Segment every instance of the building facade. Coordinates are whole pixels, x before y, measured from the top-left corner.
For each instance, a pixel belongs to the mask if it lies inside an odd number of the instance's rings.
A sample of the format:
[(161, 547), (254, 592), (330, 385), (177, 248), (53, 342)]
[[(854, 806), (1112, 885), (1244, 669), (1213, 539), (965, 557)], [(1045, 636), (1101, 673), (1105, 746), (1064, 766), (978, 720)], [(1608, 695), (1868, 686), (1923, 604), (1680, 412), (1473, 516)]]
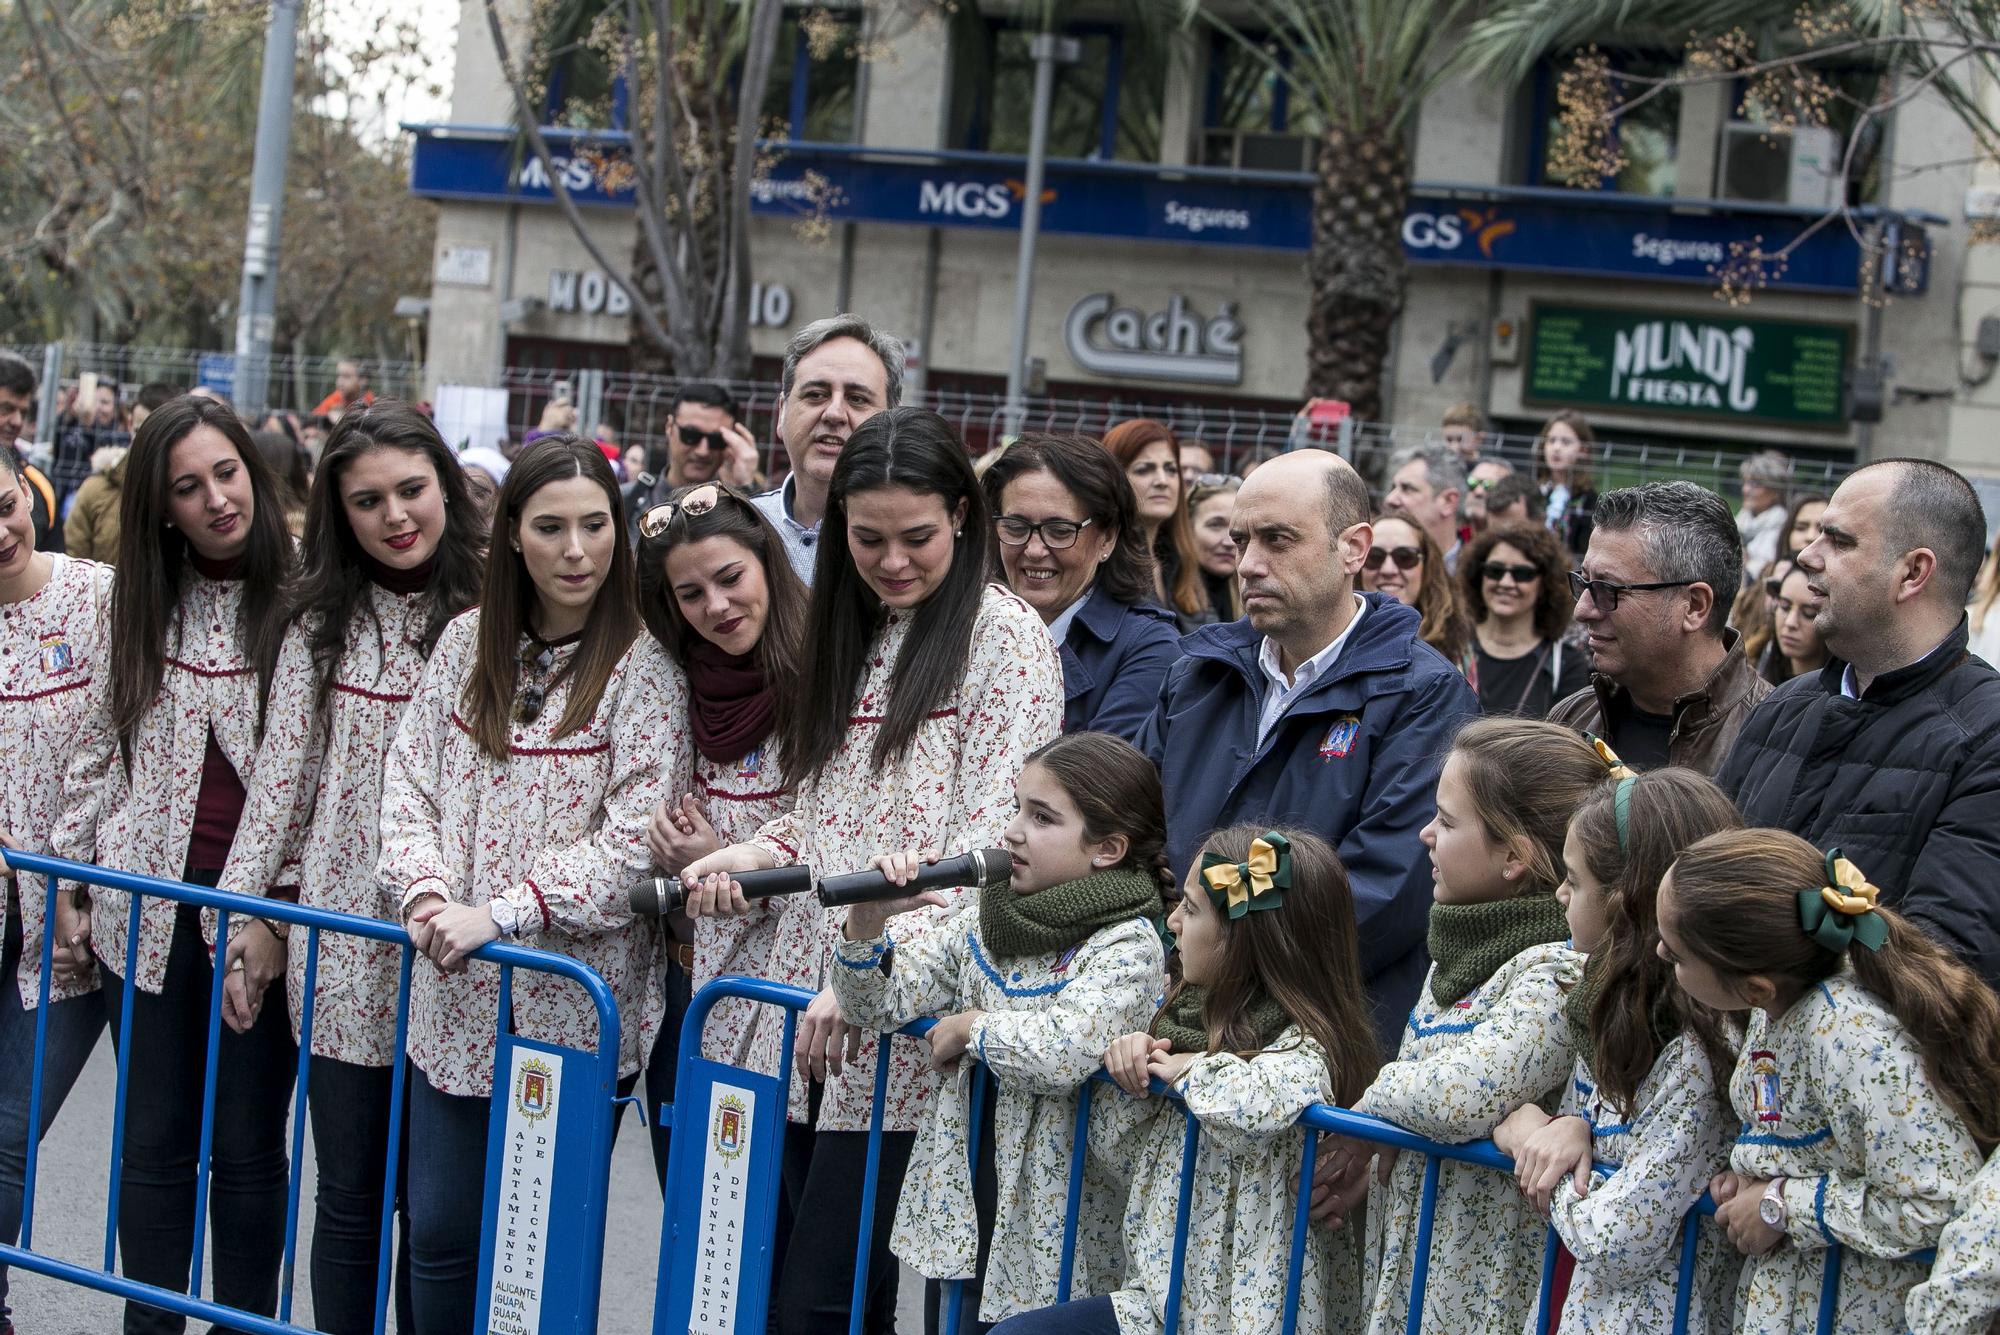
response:
[[(1600, 191), (1561, 188), (1547, 168), (1555, 70), (1547, 66), (1519, 89), (1462, 79), (1439, 86), (1421, 109), (1414, 135), (1415, 190), (1402, 231), (1412, 276), (1393, 351), (1386, 415), (1399, 425), (1432, 425), (1449, 405), (1471, 400), (1509, 430), (1531, 431), (1557, 407), (1581, 408), (1611, 440), (1751, 449), (1769, 445), (1840, 462), (1899, 452), (1938, 457), (1974, 473), (2000, 472), (1992, 423), (2000, 389), (1978, 385), (1977, 321), (2000, 302), (2000, 267), (1966, 221), (1979, 184), (1971, 167), (1921, 169), (1973, 157), (1972, 138), (1941, 100), (1918, 98), (1866, 134), (1850, 195), (1862, 229), (1890, 228), (1899, 262), (1863, 274), (1862, 249), (1842, 219), (1813, 229), (1832, 201), (1825, 161), (1845, 153), (1847, 129), (1786, 137), (1740, 119), (1732, 84), (1687, 85), (1618, 126), (1627, 166)], [(1313, 122), (1251, 58), (1200, 28), (1167, 37), (1079, 23), (1075, 61), (1059, 74), (1028, 339), (1032, 384), (1054, 397), (1213, 404), (1290, 413), (1303, 397)], [(956, 22), (917, 23), (870, 37), (868, 58), (787, 18), (772, 105), (794, 132), (754, 188), (753, 348), (764, 369), (799, 323), (850, 308), (903, 335), (917, 352), (914, 388), (999, 391), (1010, 355), (1028, 101), (1027, 35), (1002, 18), (969, 12)], [(499, 385), (505, 366), (621, 369), (633, 330), (623, 296), (557, 210), (543, 168), (514, 145), (509, 102), (478, 0), (465, 0), (450, 121), (418, 128), (412, 189), (441, 201), (429, 347), (431, 385)], [(582, 161), (558, 160), (608, 264), (629, 262), (636, 228), (629, 197), (607, 192)], [(1716, 273), (1749, 246), (1771, 250), (1802, 235), (1787, 262), (1740, 304), (1719, 297)], [(823, 211), (802, 203), (810, 181), (832, 187)], [(1669, 56), (1639, 52), (1615, 59), (1656, 71)], [(1857, 88), (1874, 74), (1836, 71)]]

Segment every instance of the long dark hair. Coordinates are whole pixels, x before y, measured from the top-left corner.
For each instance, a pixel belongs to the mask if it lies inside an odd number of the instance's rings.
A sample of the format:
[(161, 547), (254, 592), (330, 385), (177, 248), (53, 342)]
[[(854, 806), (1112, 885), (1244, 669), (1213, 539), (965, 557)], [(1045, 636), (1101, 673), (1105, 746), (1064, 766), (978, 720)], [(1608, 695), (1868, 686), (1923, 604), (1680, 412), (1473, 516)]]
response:
[(467, 490), (462, 469), (429, 418), (403, 402), (382, 400), (345, 412), (325, 444), (307, 501), (298, 573), (287, 606), (287, 622), (303, 617), (315, 678), (315, 711), (326, 708), (356, 610), (364, 610), (372, 624), (376, 620), (359, 543), (352, 530), (340, 490), (346, 469), (359, 458), (380, 448), (422, 455), (434, 469), (444, 502), (444, 526), (433, 559), (427, 594), (429, 603), (419, 649), (427, 658), (447, 623), (477, 601), (485, 563), (486, 526)]
[[(1249, 1016), (1260, 995), (1269, 996), (1325, 1053), (1337, 1105), (1350, 1106), (1372, 1082), (1381, 1063), (1360, 964), (1357, 926), (1348, 874), (1334, 849), (1310, 832), (1280, 826), (1291, 847), (1292, 883), (1280, 908), (1224, 920), (1214, 976), (1205, 984), (1203, 1019), (1210, 1052), (1255, 1053), (1260, 1047)], [(1238, 825), (1212, 833), (1201, 849), (1239, 863), (1247, 859), (1252, 841), (1266, 832), (1264, 826)]]
[(1587, 962), (1598, 992), (1590, 1015), (1591, 1071), (1600, 1092), (1628, 1119), (1636, 1110), (1639, 1087), (1661, 1055), (1656, 1017), (1669, 1012), (1703, 1046), (1722, 1083), (1734, 1058), (1725, 1039), (1720, 1017), (1676, 986), (1673, 966), (1658, 955), (1657, 885), (1680, 852), (1711, 834), (1742, 828), (1742, 820), (1727, 795), (1708, 777), (1692, 769), (1668, 766), (1636, 777), (1625, 794), (1625, 823), (1618, 822), (1618, 783), (1597, 790), (1579, 807), (1569, 827), (1587, 870), (1604, 891), (1607, 936)]
[(1370, 524), (1378, 531), (1385, 522), (1398, 522), (1407, 526), (1416, 534), (1423, 570), (1415, 606), (1421, 617), (1419, 637), (1456, 666), (1463, 667), (1472, 632), (1472, 624), (1461, 607), (1458, 587), (1446, 563), (1443, 551), (1425, 528), (1410, 517), (1396, 512), (1375, 515)]
[(1032, 752), (1023, 765), (1040, 763), (1077, 808), (1083, 823), (1083, 840), (1093, 843), (1121, 833), (1128, 841), (1127, 854), (1118, 865), (1152, 875), (1161, 883), (1163, 915), (1176, 885), (1167, 857), (1163, 790), (1157, 768), (1134, 746), (1113, 734), (1085, 731), (1061, 735)]
[(873, 763), (880, 767), (906, 756), (925, 717), (945, 706), (962, 681), (992, 559), (993, 535), (985, 501), (967, 452), (944, 418), (929, 410), (903, 406), (879, 412), (854, 429), (835, 466), (819, 542), (807, 642), (812, 648), (794, 734), (779, 741), (787, 775), (800, 780), (819, 774), (841, 746), (882, 612), (881, 601), (861, 576), (848, 549), (846, 504), (856, 494), (893, 487), (940, 498), (947, 516), (963, 501), (966, 511), (948, 571), (934, 593), (917, 609), (892, 671), (889, 701), (872, 750)]
[(1532, 619), (1537, 637), (1553, 642), (1560, 640), (1572, 622), (1574, 598), (1569, 594), (1567, 557), (1555, 536), (1542, 524), (1514, 522), (1490, 526), (1474, 537), (1459, 557), (1457, 578), (1463, 606), (1474, 626), (1483, 623), (1490, 613), (1484, 596), (1482, 568), (1497, 546), (1506, 543), (1522, 553), (1540, 571)]
[[(1045, 472), (1062, 485), (1095, 527), (1116, 537), (1110, 552), (1097, 571), (1094, 582), (1116, 601), (1127, 605), (1154, 602), (1153, 559), (1136, 519), (1136, 500), (1124, 471), (1099, 441), (1080, 435), (1026, 435), (1014, 441), (986, 471), (981, 481), (993, 518), (1001, 516), (1003, 492), (1009, 483), (1031, 472)], [(1005, 578), (996, 559), (995, 578)]]
[(260, 455), (242, 421), (227, 405), (183, 394), (146, 417), (129, 450), (120, 497), (119, 578), (113, 582), (110, 708), (112, 723), (128, 764), (132, 735), (158, 696), (163, 684), (170, 624), (178, 625), (193, 549), (182, 532), (166, 522), (171, 450), (201, 426), (220, 432), (234, 449), (250, 483), (252, 500), (248, 540), (241, 562), (242, 593), (237, 612), (236, 636), (240, 650), (257, 673), (260, 712), (286, 624), (270, 612), (282, 604), (283, 589), (292, 567), (293, 549), (279, 498)]
[(1687, 955), (1710, 966), (1722, 980), (1737, 982), (1756, 974), (1781, 979), (1804, 991), (1851, 966), (1855, 980), (1895, 1016), (1919, 1051), (1926, 1074), (1947, 1105), (1962, 1119), (1983, 1156), (2000, 1144), (2000, 999), (1972, 970), (1907, 919), (1885, 906), (1874, 909), (1889, 930), (1881, 949), (1830, 950), (1802, 929), (1798, 895), (1826, 884), (1824, 857), (1811, 843), (1783, 830), (1745, 829), (1709, 835), (1683, 852), (1671, 867), (1678, 934)]
[(581, 476), (603, 490), (614, 543), (608, 571), (589, 610), (578, 647), (549, 688), (568, 678), (573, 684), (554, 736), (565, 737), (586, 726), (595, 714), (610, 677), (640, 631), (635, 578), (618, 484), (601, 449), (570, 433), (540, 437), (516, 458), (498, 497), (482, 592), (475, 667), (461, 700), (468, 732), (487, 755), (504, 761), (510, 753), (510, 715), (519, 678), (519, 644), (538, 596), (521, 555), (513, 549), (512, 538), (529, 500), (545, 486)]
[(777, 530), (747, 499), (723, 483), (708, 483), (674, 489), (664, 503), (677, 504), (702, 487), (714, 487), (719, 500), (713, 509), (697, 515), (677, 509), (666, 528), (654, 536), (642, 538), (638, 553), (637, 583), (640, 612), (646, 627), (676, 662), (685, 666), (700, 635), (681, 612), (664, 568), (668, 555), (682, 546), (712, 538), (727, 538), (748, 550), (761, 566), (769, 597), (764, 626), (752, 655), (774, 700), (773, 733), (778, 739), (778, 763), (785, 774), (793, 773), (785, 744), (797, 737), (790, 723), (798, 707), (798, 682), (809, 611), (809, 592), (792, 568)]

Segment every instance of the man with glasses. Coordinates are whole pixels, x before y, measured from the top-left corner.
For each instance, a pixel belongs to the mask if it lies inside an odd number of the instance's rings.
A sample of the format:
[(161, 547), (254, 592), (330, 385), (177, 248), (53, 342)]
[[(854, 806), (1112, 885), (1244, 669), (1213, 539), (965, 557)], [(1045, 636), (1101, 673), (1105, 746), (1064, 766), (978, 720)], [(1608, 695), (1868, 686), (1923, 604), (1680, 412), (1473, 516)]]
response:
[(1383, 1050), (1392, 1051), (1429, 964), (1425, 935), (1432, 896), (1432, 868), (1418, 835), (1434, 813), (1436, 782), (1453, 733), (1478, 712), (1477, 700), (1458, 669), (1420, 639), (1420, 613), (1381, 593), (1358, 594), (1355, 582), (1373, 542), (1367, 488), (1349, 464), (1325, 450), (1305, 449), (1280, 455), (1242, 484), (1231, 518), (1246, 618), (1202, 627), (1185, 638), (1139, 744), (1161, 769), (1172, 869), (1184, 878), (1206, 832), (1238, 822), (1310, 828), (1335, 846), (1348, 872), (1360, 931), (1364, 973)]
[(1822, 670), (1788, 680), (1750, 717), (1716, 777), (1750, 825), (1784, 828), (1824, 848), (1839, 847), (1902, 913), (2000, 989), (2000, 719), (2000, 671), (1969, 652), (1965, 603), (1985, 553), (1987, 527), (1979, 496), (1962, 475), (1928, 460), (1888, 459), (1865, 465), (1842, 482), (1825, 508), (1819, 537), (1798, 554), (1817, 630), (1831, 659)]
[(635, 525), (639, 515), (658, 504), (676, 488), (716, 480), (734, 442), (739, 438), (750, 440), (748, 431), (739, 423), (736, 399), (722, 386), (707, 382), (690, 382), (680, 386), (671, 405), (665, 445), (648, 445), (648, 468), (624, 488), (628, 518)]
[(1743, 553), (1733, 516), (1721, 498), (1692, 482), (1676, 481), (1610, 491), (1600, 497), (1584, 568), (1569, 577), (1576, 598), (1575, 619), (1586, 628), (1594, 670), (1591, 685), (1557, 704), (1549, 720), (1603, 737), (1634, 770), (1673, 764), (1713, 774), (1752, 710), (1771, 690), (1744, 658), (1738, 633), (1725, 624), (1741, 575)]

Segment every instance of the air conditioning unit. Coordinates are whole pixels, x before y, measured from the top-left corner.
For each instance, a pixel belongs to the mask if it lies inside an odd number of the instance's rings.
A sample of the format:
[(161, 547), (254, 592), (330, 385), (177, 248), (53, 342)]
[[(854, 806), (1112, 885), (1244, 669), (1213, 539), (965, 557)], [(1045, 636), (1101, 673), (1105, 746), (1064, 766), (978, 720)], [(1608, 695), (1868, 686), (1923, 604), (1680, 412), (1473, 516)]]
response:
[(1313, 170), (1316, 142), (1311, 136), (1221, 129), (1210, 129), (1203, 134), (1203, 163), (1208, 166), (1292, 172)]
[(1787, 129), (1746, 121), (1733, 121), (1725, 124), (1720, 154), (1718, 195), (1721, 199), (1783, 204), (1818, 209), (1832, 208), (1837, 201), (1840, 155), (1838, 138), (1830, 128), (1810, 126)]

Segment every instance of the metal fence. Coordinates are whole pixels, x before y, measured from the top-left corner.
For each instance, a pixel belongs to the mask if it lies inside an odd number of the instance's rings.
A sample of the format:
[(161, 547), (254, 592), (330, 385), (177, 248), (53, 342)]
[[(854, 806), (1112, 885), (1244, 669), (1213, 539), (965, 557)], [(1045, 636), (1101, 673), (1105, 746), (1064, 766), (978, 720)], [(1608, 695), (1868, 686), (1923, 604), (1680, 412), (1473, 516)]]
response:
[[(187, 1289), (178, 1292), (117, 1274), (118, 1228), (136, 986), (125, 988), (122, 1012), (108, 1019), (120, 1032), (102, 1263), (95, 1267), (34, 1250), (38, 1138), (27, 1141), (22, 1218), (18, 1246), (0, 1245), (0, 1264), (212, 1323), (219, 1328), (275, 1335), (308, 1335), (293, 1319), (296, 1247), (317, 976), (322, 934), (332, 933), (400, 947), (396, 1051), (405, 1050), (415, 949), (405, 929), (394, 923), (8, 850), (10, 868), (48, 878), (28, 1126), (41, 1126), (42, 1074), (49, 1019), (57, 878), (127, 892), (130, 896), (124, 978), (135, 978), (143, 901), (148, 897), (216, 912), (215, 960), (223, 959), (233, 919), (261, 918), (303, 929), (306, 955), (297, 1068), (291, 1110), (290, 1163), (278, 1305), (275, 1318), (241, 1311), (202, 1297), (203, 1251), (214, 1122), (224, 972), (215, 969), (207, 1007), (207, 1040), (194, 1218), (194, 1248)], [(561, 1235), (575, 1262), (546, 1275), (539, 1323), (521, 1326), (528, 1331), (579, 1332), (596, 1330), (620, 1044), (620, 1019), (610, 988), (593, 970), (566, 955), (495, 943), (472, 956), (500, 968), (492, 1132), (489, 1136), (480, 1278), (481, 1312), (497, 1292), (500, 1159), (509, 1146), (503, 1105), (508, 1103), (510, 1058), (525, 1051), (546, 1059), (545, 1118), (535, 1129), (555, 1146), (552, 1211), (560, 1210)], [(512, 1034), (511, 994), (517, 968), (560, 977), (582, 989), (597, 1010), (598, 1046), (594, 1052), (535, 1043)], [(387, 1330), (408, 1063), (398, 1061), (393, 1073), (374, 1329), (380, 1335)], [(572, 1060), (582, 1075), (562, 1079)]]
[[(1139, 417), (1163, 421), (1183, 440), (1199, 440), (1212, 451), (1219, 472), (1238, 474), (1253, 462), (1304, 443), (1337, 449), (1378, 485), (1390, 454), (1404, 447), (1443, 443), (1440, 428), (1350, 420), (1336, 428), (1307, 424), (1293, 413), (1268, 408), (1114, 395), (1099, 399), (1032, 396), (1026, 403), (1021, 431), (1100, 436), (1115, 423)], [(506, 430), (514, 441), (540, 425), (546, 406), (561, 394), (577, 406), (580, 431), (608, 425), (620, 446), (664, 447), (679, 378), (634, 372), (505, 367), (497, 387), (507, 392)], [(65, 343), (12, 347), (39, 368), (54, 367), (54, 384), (68, 390), (87, 371), (116, 386), (128, 402), (140, 385), (154, 381), (187, 386), (207, 384), (227, 395), (234, 382), (234, 354), (183, 349)], [(1754, 448), (1727, 444), (1656, 444), (1600, 440), (1595, 450), (1599, 488), (1675, 478), (1692, 480), (1728, 496), (1737, 492), (1739, 464)], [(1006, 441), (1007, 406), (1001, 393), (939, 388), (910, 399), (946, 416), (973, 454), (982, 454)], [(307, 413), (332, 391), (339, 358), (275, 356), (268, 361), (272, 395), (294, 412)], [(776, 434), (777, 384), (769, 380), (720, 381), (738, 401), (741, 416), (763, 446), (766, 480), (780, 477), (788, 466)], [(422, 363), (363, 358), (371, 393), (420, 401), (430, 392)], [(1795, 456), (1793, 490), (1828, 494), (1851, 463)], [(1495, 432), (1486, 438), (1485, 453), (1526, 471), (1533, 468), (1535, 437)]]

